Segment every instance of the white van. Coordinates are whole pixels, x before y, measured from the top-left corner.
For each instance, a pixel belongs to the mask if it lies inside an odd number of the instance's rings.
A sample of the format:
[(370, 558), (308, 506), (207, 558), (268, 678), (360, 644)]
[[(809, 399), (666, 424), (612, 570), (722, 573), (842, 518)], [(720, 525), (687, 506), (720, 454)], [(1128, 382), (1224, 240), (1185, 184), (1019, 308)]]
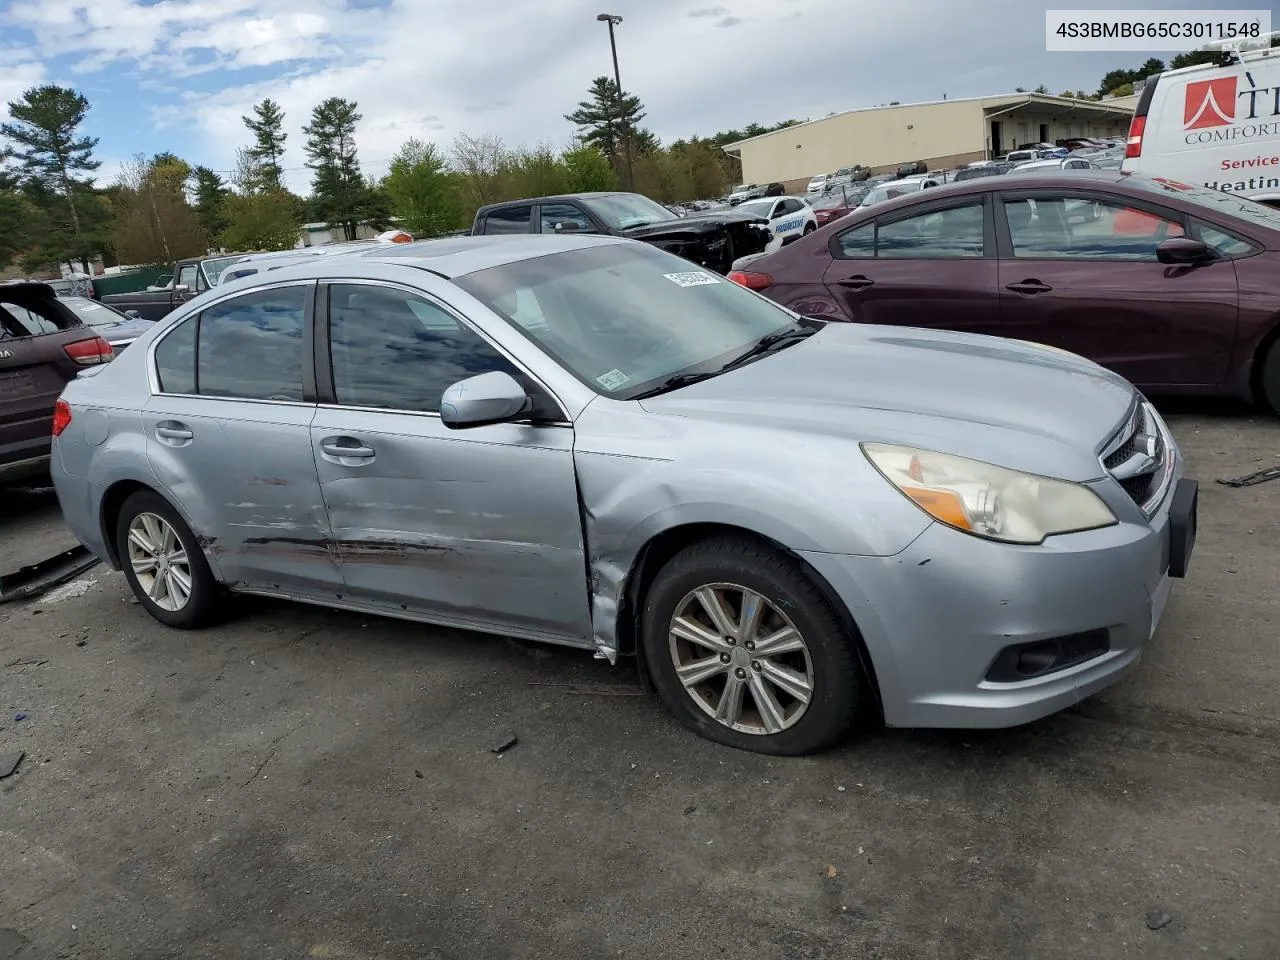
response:
[(1229, 65), (1202, 65), (1166, 72), (1148, 80), (1141, 94), (1132, 122), (1121, 170), (1199, 184), (1280, 207), (1280, 48), (1223, 54)]

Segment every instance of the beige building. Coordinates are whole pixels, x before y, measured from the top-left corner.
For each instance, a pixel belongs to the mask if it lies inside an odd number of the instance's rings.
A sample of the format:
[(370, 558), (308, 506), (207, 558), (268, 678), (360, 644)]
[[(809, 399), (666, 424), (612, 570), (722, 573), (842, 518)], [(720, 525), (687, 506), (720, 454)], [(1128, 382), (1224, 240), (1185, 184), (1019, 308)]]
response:
[(726, 145), (725, 151), (741, 159), (745, 183), (784, 182), (790, 191), (802, 187), (814, 174), (830, 172), (857, 163), (882, 173), (899, 165), (922, 160), (934, 171), (1001, 155), (1023, 143), (1054, 142), (1072, 136), (1125, 136), (1134, 108), (1126, 101), (1092, 101), (1028, 93), (856, 109)]

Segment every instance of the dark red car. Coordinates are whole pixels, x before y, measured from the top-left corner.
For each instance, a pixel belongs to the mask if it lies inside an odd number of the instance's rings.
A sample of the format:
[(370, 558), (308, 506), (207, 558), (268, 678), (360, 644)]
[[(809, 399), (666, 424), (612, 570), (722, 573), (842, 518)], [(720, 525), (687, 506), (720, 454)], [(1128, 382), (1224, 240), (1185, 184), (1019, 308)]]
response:
[(841, 218), (857, 209), (859, 203), (869, 190), (859, 184), (857, 189), (849, 189), (842, 191), (838, 189), (810, 201), (810, 205), (814, 211), (817, 225), (821, 227)]
[(38, 477), (47, 472), (57, 400), (65, 384), (82, 369), (112, 360), (112, 346), (57, 299), (52, 286), (38, 282), (0, 283), (0, 484)]
[(1062, 171), (974, 180), (949, 185), (860, 209), (729, 276), (802, 314), (828, 319), (949, 329), (1034, 341), (1080, 354), (1114, 370), (1148, 392), (1219, 394), (1261, 400), (1280, 411), (1280, 211), (1227, 193), (1139, 174)]

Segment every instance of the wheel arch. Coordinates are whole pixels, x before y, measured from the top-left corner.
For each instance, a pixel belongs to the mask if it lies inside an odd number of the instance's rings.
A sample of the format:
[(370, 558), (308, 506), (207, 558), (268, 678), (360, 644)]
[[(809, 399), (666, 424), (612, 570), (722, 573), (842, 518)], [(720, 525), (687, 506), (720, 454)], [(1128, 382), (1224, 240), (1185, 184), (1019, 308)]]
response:
[(1250, 360), (1247, 386), (1252, 399), (1257, 403), (1267, 404), (1267, 399), (1263, 390), (1262, 379), (1265, 366), (1269, 356), (1274, 349), (1280, 349), (1276, 344), (1280, 344), (1280, 313), (1272, 317), (1270, 327), (1260, 340)]
[(111, 483), (103, 493), (98, 512), (100, 529), (108, 555), (108, 560), (114, 568), (120, 569), (122, 563), (115, 540), (115, 532), (121, 510), (129, 497), (138, 492), (148, 492), (160, 497), (174, 510), (192, 532), (215, 579), (221, 582), (222, 578), (216, 562), (216, 557), (211, 555), (206, 538), (196, 528), (187, 512), (157, 485), (133, 478), (122, 478)]
[(830, 583), (795, 551), (776, 540), (752, 529), (725, 522), (688, 522), (667, 528), (653, 535), (638, 551), (625, 579), (620, 599), (615, 630), (619, 653), (634, 655), (642, 682), (647, 689), (652, 690), (651, 676), (643, 645), (639, 641), (641, 613), (645, 596), (662, 567), (685, 548), (715, 537), (734, 537), (757, 543), (790, 559), (817, 589), (843, 623), (873, 696), (877, 715), (883, 716), (880, 687), (874, 665), (855, 618)]

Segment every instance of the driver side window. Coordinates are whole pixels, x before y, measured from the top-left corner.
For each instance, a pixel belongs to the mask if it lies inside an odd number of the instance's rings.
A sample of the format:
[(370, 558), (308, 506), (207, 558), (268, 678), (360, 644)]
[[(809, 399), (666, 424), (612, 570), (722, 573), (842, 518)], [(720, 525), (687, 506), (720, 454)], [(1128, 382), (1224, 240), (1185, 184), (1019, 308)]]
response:
[(520, 371), (477, 333), (448, 312), (421, 296), (390, 288), (352, 284), (335, 284), (329, 288), (330, 351), (336, 400), (339, 404), (437, 414), (443, 392), (456, 382), (483, 373), (500, 371), (524, 381)]
[(176, 285), (186, 286), (190, 291), (195, 291), (197, 287), (198, 268), (198, 264), (185, 264), (181, 267), (176, 281)]

